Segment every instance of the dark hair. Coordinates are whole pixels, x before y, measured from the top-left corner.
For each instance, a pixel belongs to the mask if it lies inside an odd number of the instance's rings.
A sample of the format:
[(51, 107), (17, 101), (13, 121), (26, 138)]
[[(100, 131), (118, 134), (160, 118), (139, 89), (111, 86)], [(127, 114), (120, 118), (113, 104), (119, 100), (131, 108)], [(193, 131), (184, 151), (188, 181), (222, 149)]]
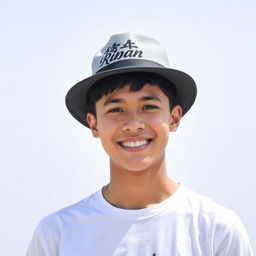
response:
[(170, 105), (170, 112), (175, 105), (176, 91), (175, 86), (168, 80), (163, 77), (159, 75), (154, 73), (140, 72), (133, 72), (129, 73), (124, 73), (112, 75), (102, 79), (96, 82), (89, 90), (85, 99), (86, 103), (89, 108), (89, 112), (93, 113), (96, 118), (96, 107), (95, 105), (97, 101), (101, 99), (101, 97), (108, 94), (113, 92), (114, 90), (123, 88), (124, 86), (129, 85), (130, 87), (130, 91), (133, 92), (141, 90), (145, 84), (150, 84), (159, 87), (168, 98)]

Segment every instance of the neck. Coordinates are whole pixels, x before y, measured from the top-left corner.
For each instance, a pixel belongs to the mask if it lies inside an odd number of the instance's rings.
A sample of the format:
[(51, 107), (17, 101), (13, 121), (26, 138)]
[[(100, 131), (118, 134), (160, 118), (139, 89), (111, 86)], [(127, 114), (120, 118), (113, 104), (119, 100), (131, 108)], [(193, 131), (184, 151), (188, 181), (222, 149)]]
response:
[(179, 185), (170, 179), (167, 175), (165, 159), (163, 159), (153, 166), (144, 170), (136, 171), (131, 171), (123, 169), (117, 166), (111, 160), (110, 163), (111, 172), (110, 175), (110, 183), (103, 188), (103, 194), (106, 200), (113, 205), (119, 208), (130, 209), (138, 209), (147, 208), (159, 203), (164, 200), (170, 196), (177, 190)]

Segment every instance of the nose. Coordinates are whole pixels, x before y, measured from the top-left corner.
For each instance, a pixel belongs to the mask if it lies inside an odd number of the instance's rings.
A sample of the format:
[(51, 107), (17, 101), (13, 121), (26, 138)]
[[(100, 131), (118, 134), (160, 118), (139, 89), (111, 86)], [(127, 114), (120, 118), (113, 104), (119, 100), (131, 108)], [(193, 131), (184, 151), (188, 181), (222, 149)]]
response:
[(139, 130), (143, 130), (145, 128), (145, 124), (144, 121), (138, 114), (134, 113), (130, 113), (129, 115), (125, 121), (123, 125), (123, 130), (126, 131), (137, 132)]

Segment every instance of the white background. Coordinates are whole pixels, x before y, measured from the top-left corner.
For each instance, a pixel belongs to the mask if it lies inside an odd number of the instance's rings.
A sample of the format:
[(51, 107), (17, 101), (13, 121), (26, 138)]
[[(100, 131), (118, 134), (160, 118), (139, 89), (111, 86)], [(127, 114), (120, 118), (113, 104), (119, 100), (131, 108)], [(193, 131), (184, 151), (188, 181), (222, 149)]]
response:
[(171, 134), (167, 151), (169, 176), (177, 182), (182, 182), (197, 191), (236, 211), (242, 219), (255, 249), (256, 245), (256, 182), (255, 101), (256, 89), (255, 85), (256, 35), (256, 6), (254, 1), (245, 0), (237, 1), (204, 0), (200, 1), (166, 1), (162, 0), (154, 1), (95, 1), (68, 0), (23, 1), (11, 0), (1, 2), (0, 20), (1, 35), (0, 44), (0, 86), (1, 90), (0, 111), (1, 124), (0, 143), (0, 200), (1, 204), (0, 219), (0, 255), (7, 256), (24, 255), (35, 226), (43, 216), (78, 201), (99, 189), (108, 182), (108, 159), (100, 145), (99, 141), (91, 137), (89, 130), (73, 119), (66, 109), (64, 101), (65, 95), (71, 86), (91, 74), (90, 65), (95, 52), (104, 45), (112, 34), (130, 31), (148, 35), (163, 43), (167, 50), (171, 67), (184, 71), (194, 78), (198, 87), (198, 95), (195, 105), (184, 117), (177, 133)]

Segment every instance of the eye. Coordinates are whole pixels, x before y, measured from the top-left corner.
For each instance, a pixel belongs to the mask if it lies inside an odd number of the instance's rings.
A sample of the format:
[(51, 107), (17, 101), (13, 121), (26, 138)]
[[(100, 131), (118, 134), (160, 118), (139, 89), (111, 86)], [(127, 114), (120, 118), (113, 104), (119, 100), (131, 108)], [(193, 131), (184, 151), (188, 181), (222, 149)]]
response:
[(109, 110), (108, 109), (107, 113), (117, 113), (122, 112), (124, 111), (120, 108), (114, 108)]
[(158, 107), (153, 105), (145, 105), (143, 108), (143, 110), (149, 110), (154, 109), (158, 109)]

